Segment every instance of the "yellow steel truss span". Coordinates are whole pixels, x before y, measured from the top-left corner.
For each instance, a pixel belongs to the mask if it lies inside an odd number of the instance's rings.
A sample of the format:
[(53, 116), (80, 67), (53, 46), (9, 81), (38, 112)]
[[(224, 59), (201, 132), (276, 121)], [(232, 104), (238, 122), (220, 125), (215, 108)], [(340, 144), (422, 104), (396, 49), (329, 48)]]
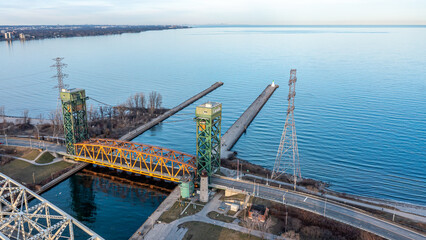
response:
[(160, 147), (150, 145), (131, 142), (109, 139), (88, 139), (90, 140), (75, 144), (76, 160), (118, 169), (125, 171), (141, 174), (157, 178), (178, 182), (183, 176), (188, 175), (196, 174), (196, 163), (195, 156), (180, 152)]

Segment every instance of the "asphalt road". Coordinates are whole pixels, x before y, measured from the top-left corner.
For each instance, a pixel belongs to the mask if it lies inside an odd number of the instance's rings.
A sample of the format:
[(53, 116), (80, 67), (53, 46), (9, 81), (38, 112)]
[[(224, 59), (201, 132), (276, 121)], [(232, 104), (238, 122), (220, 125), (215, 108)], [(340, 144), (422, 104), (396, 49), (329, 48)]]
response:
[[(44, 141), (40, 141), (32, 139), (30, 142), (29, 139), (25, 139), (9, 138), (8, 136), (7, 141), (8, 145), (15, 146), (19, 146), (28, 147), (32, 146), (34, 148), (42, 148), (45, 150), (53, 151), (58, 152), (66, 152), (66, 147), (61, 145), (57, 145), (57, 144)], [(0, 142), (2, 145), (6, 145), (6, 143), (5, 139), (2, 135), (0, 138)]]
[(354, 208), (342, 206), (329, 201), (308, 196), (308, 195), (282, 189), (250, 183), (245, 181), (238, 181), (234, 179), (229, 179), (213, 177), (211, 180), (211, 184), (213, 187), (225, 189), (225, 188), (234, 189), (246, 192), (261, 198), (282, 202), (288, 205), (307, 210), (353, 226), (373, 233), (388, 239), (403, 240), (413, 239), (418, 240), (426, 240), (426, 236), (403, 227), (364, 213)]

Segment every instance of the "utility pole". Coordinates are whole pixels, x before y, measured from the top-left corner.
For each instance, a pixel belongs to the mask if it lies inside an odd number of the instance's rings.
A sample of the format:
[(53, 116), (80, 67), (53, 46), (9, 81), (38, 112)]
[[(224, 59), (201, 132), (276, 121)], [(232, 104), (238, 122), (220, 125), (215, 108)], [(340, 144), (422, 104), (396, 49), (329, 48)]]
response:
[(394, 204), (394, 208), (392, 221), (395, 221), (396, 205), (396, 201)]
[(325, 217), (326, 208), (327, 200), (327, 196), (326, 196), (324, 208), (324, 211), (323, 216)]
[(8, 142), (7, 138), (6, 129), (10, 128), (8, 126), (7, 128), (3, 128), (3, 131), (4, 133), (6, 146), (8, 146)]
[(253, 196), (255, 196), (256, 189), (255, 186), (255, 180), (253, 180)]
[(269, 185), (268, 182), (268, 175), (267, 173), (266, 185), (268, 186)]
[(295, 90), (295, 85), (297, 80), (296, 73), (296, 69), (291, 69), (289, 82), (288, 105), (286, 119), (275, 161), (274, 168), (272, 174), (271, 179), (275, 179), (279, 177), (284, 173), (292, 173), (293, 177), (294, 189), (295, 191), (296, 189), (297, 180), (301, 178), (297, 140), (295, 124), (294, 115), (295, 104), (294, 103), (296, 93)]
[(237, 159), (237, 180), (239, 180), (240, 179), (239, 174), (239, 159)]

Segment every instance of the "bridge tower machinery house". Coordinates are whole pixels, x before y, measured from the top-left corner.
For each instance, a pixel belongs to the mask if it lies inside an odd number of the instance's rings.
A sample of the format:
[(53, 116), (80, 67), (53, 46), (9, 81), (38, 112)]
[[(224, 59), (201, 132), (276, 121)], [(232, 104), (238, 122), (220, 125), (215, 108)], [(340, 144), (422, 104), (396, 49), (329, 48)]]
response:
[(196, 139), (196, 148), (197, 170), (199, 176), (204, 170), (209, 177), (219, 169), (220, 165), (220, 156), (221, 134), (221, 126), (222, 104), (215, 102), (207, 102), (196, 107)]
[(66, 149), (68, 154), (75, 155), (75, 148), (74, 144), (89, 139), (87, 119), (86, 102), (87, 98), (84, 89), (61, 89), (60, 95), (62, 103), (62, 107), (64, 127), (64, 133), (66, 144)]

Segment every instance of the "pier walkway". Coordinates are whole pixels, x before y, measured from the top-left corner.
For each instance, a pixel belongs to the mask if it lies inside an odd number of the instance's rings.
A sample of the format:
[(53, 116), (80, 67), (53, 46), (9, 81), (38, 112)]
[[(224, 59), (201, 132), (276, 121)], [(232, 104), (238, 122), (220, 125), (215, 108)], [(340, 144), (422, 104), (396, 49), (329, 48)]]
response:
[(229, 158), (236, 153), (229, 151), (235, 144), (251, 123), (274, 92), (279, 86), (277, 85), (268, 85), (265, 89), (240, 117), (226, 132), (221, 139), (221, 158)]
[(191, 104), (206, 95), (219, 87), (223, 85), (223, 82), (217, 82), (211, 86), (203, 91), (190, 98), (184, 102), (173, 108), (161, 115), (147, 123), (140, 126), (134, 130), (126, 134), (119, 139), (120, 140), (126, 141), (130, 141), (151, 128), (161, 122), (178, 112)]

